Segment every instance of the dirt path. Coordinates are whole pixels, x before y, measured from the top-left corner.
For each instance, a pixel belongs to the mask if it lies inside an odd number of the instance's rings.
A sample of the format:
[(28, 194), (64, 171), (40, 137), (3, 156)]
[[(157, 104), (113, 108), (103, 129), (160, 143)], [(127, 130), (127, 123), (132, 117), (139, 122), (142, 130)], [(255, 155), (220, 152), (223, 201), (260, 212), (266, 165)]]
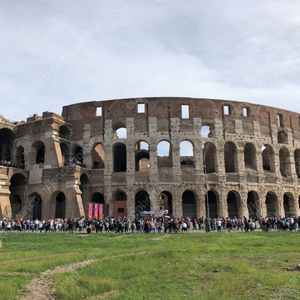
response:
[[(63, 273), (73, 271), (79, 268), (87, 266), (94, 263), (109, 259), (117, 258), (127, 256), (140, 255), (148, 253), (143, 251), (144, 252), (124, 254), (113, 256), (106, 257), (101, 259), (92, 259), (66, 265), (58, 266), (56, 268), (44, 271), (27, 284), (26, 289), (29, 292), (24, 292), (20, 293), (19, 298), (21, 300), (57, 300), (57, 294), (54, 287), (53, 275), (59, 273)], [(88, 298), (89, 300), (94, 299), (104, 299), (108, 297), (113, 294), (117, 294), (119, 291), (111, 291), (106, 293)]]

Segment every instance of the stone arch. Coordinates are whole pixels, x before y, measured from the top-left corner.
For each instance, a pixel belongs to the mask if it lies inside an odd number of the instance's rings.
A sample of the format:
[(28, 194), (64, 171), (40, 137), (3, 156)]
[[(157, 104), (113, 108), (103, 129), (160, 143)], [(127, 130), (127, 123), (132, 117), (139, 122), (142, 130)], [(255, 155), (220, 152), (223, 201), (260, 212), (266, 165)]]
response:
[(291, 172), (290, 157), (289, 150), (286, 148), (284, 147), (279, 150), (280, 172), (283, 177), (287, 177), (291, 176)]
[(46, 151), (44, 143), (41, 141), (35, 141), (31, 146), (35, 154), (35, 164), (44, 164), (45, 160), (45, 153)]
[(81, 164), (84, 162), (84, 158), (83, 149), (81, 146), (77, 145), (73, 148), (74, 159), (73, 157), (72, 161), (75, 165), (76, 164), (80, 165)]
[(105, 204), (104, 195), (102, 193), (98, 192), (94, 193), (92, 196), (91, 203), (98, 204)]
[(248, 168), (255, 170), (257, 170), (256, 153), (256, 149), (253, 143), (246, 143), (246, 144), (244, 148), (244, 157), (245, 167)]
[(188, 190), (186, 190), (182, 195), (182, 210), (183, 218), (189, 217), (191, 219), (197, 217), (196, 206), (196, 199), (195, 195), (192, 191)]
[(218, 205), (219, 201), (219, 196), (217, 192), (213, 190), (210, 190), (206, 193), (205, 198), (206, 216), (209, 217), (213, 218), (217, 218), (219, 215), (219, 209)]
[(204, 138), (213, 138), (214, 136), (214, 125), (212, 124), (207, 123), (203, 123), (203, 125), (201, 127), (201, 137)]
[(66, 163), (69, 161), (69, 148), (67, 144), (65, 143), (60, 143), (60, 146), (62, 157), (63, 162)]
[(277, 138), (278, 144), (288, 144), (288, 136), (286, 132), (284, 131), (278, 131)]
[(257, 192), (255, 191), (249, 191), (247, 195), (247, 205), (249, 218), (253, 218), (258, 219), (260, 215), (260, 211), (259, 196)]
[(93, 167), (95, 169), (103, 169), (105, 166), (105, 154), (104, 147), (102, 143), (98, 143), (97, 145), (96, 143), (92, 149), (92, 151)]
[(59, 128), (59, 136), (62, 140), (63, 139), (69, 140), (71, 135), (71, 131), (70, 130), (67, 126), (63, 125), (62, 124)]
[(168, 191), (162, 191), (160, 194), (160, 210), (168, 210), (168, 214), (171, 215), (173, 214), (173, 198), (172, 194)]
[(40, 194), (36, 192), (33, 192), (29, 197), (30, 204), (32, 207), (32, 219), (35, 220), (37, 219), (40, 220), (42, 219), (42, 198)]
[(240, 194), (236, 191), (230, 191), (227, 196), (228, 214), (228, 215), (230, 218), (237, 217), (242, 217), (242, 206)]
[(204, 172), (207, 173), (212, 173), (216, 172), (216, 148), (214, 144), (209, 142), (204, 144), (203, 152), (203, 156)]
[(172, 167), (172, 149), (171, 144), (170, 142), (166, 140), (161, 140), (157, 145), (157, 152), (158, 168), (165, 167)]
[(275, 172), (275, 154), (272, 146), (268, 144), (265, 144), (262, 148), (262, 155), (263, 169), (264, 171)]
[(10, 179), (10, 188), (12, 192), (12, 189), (18, 187), (26, 185), (27, 183), (26, 177), (23, 174), (19, 173), (15, 173)]
[(146, 191), (142, 190), (140, 191), (138, 191), (135, 196), (135, 214), (136, 216), (140, 216), (140, 213), (144, 211), (150, 211), (151, 209), (151, 202), (149, 194)]
[(0, 161), (11, 161), (11, 155), (13, 144), (14, 138), (15, 140), (15, 135), (12, 130), (11, 130), (7, 128), (4, 128), (0, 129)]
[(279, 203), (277, 195), (274, 192), (270, 191), (269, 191), (266, 196), (266, 200), (265, 201), (267, 212), (267, 216), (279, 216)]
[(66, 198), (65, 194), (61, 191), (57, 191), (53, 193), (51, 197), (53, 203), (54, 201), (55, 205), (55, 218), (59, 218), (64, 219), (66, 218), (65, 212), (66, 214)]
[(296, 149), (294, 152), (295, 170), (298, 178), (300, 178), (300, 149)]
[(114, 172), (126, 172), (127, 168), (127, 154), (126, 145), (123, 143), (117, 143), (113, 145), (113, 150), (114, 168)]
[(297, 217), (297, 211), (296, 202), (292, 193), (288, 192), (283, 195), (284, 214), (285, 217)]
[(10, 202), (12, 214), (12, 218), (17, 218), (17, 215), (20, 213), (22, 205), (22, 200), (19, 194), (16, 194), (10, 197)]
[(135, 143), (135, 170), (138, 171), (148, 171), (150, 168), (150, 159), (149, 144), (146, 142), (141, 140)]
[(225, 168), (225, 172), (228, 173), (234, 173), (238, 172), (238, 164), (237, 153), (237, 149), (236, 145), (232, 142), (226, 142), (224, 146), (224, 150)]
[(109, 206), (106, 202), (103, 194), (99, 192), (95, 192), (92, 196), (90, 202), (85, 204), (85, 213), (91, 218), (95, 217), (97, 219), (103, 218), (103, 216), (109, 216)]
[(126, 206), (127, 200), (127, 196), (125, 192), (120, 190), (115, 193), (113, 205), (113, 215), (116, 217), (123, 217), (127, 216), (127, 210)]
[(126, 127), (119, 127), (115, 129), (114, 134), (114, 138), (117, 139), (126, 139), (127, 137), (127, 131)]
[(28, 185), (27, 184), (27, 181), (25, 176), (24, 175), (20, 173), (15, 173), (10, 179), (10, 188), (9, 186), (10, 194), (10, 203), (11, 207), (12, 217), (16, 217), (16, 216), (21, 210), (22, 202), (24, 201), (23, 197), (25, 196), (24, 192), (25, 192), (24, 186)]
[(194, 166), (194, 145), (192, 142), (188, 140), (185, 140), (180, 143), (180, 159), (181, 165), (187, 165)]

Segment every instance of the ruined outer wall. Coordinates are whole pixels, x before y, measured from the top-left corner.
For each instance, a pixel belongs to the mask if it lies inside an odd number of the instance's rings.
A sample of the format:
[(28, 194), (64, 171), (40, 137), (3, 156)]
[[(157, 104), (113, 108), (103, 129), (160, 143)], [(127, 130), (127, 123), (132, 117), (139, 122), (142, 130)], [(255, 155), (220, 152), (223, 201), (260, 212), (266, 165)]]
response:
[[(299, 114), (281, 109), (241, 102), (206, 99), (180, 98), (138, 98), (130, 99), (92, 102), (76, 104), (64, 107), (62, 117), (73, 126), (73, 139), (83, 146), (90, 144), (103, 143), (105, 150), (105, 166), (103, 178), (103, 190), (105, 198), (110, 204), (110, 211), (113, 211), (113, 203), (114, 194), (119, 190), (124, 191), (128, 197), (127, 204), (128, 214), (133, 216), (135, 205), (135, 194), (140, 190), (146, 190), (151, 197), (151, 210), (160, 209), (159, 202), (160, 192), (167, 190), (172, 194), (174, 214), (178, 216), (182, 215), (182, 194), (188, 189), (195, 194), (197, 205), (197, 215), (203, 215), (205, 211), (206, 182), (217, 195), (219, 214), (225, 217), (228, 213), (227, 196), (230, 191), (236, 192), (239, 199), (239, 216), (247, 215), (247, 195), (251, 190), (258, 195), (258, 212), (263, 215), (267, 213), (266, 196), (269, 191), (277, 195), (278, 203), (277, 214), (284, 215), (284, 208), (283, 199), (285, 192), (293, 196), (293, 214), (299, 214), (299, 179), (296, 173), (294, 151), (300, 147)], [(146, 141), (150, 146), (150, 170), (146, 172), (135, 172), (135, 162), (134, 145), (141, 140)], [(127, 172), (123, 174), (113, 172), (113, 146), (120, 141), (126, 145), (127, 153)], [(172, 168), (158, 168), (156, 145), (163, 140), (171, 142), (172, 152)], [(216, 171), (205, 176), (203, 169), (203, 145), (208, 142), (216, 146)], [(184, 140), (190, 140), (194, 146), (194, 167), (190, 168), (180, 164), (180, 143)], [(234, 172), (225, 172), (224, 144), (228, 141), (233, 142), (236, 147), (237, 166)], [(275, 169), (274, 173), (266, 172), (263, 168), (261, 150), (263, 145), (271, 145), (274, 151), (274, 159)], [(283, 147), (289, 150), (290, 175), (285, 178), (280, 172), (279, 150)], [(256, 166), (255, 170), (247, 169), (245, 165), (244, 148), (248, 142), (255, 146), (255, 156)], [(127, 127), (127, 139), (114, 139), (114, 131), (120, 127)], [(201, 129), (202, 125), (209, 125), (213, 134), (208, 138), (201, 137)], [(85, 161), (91, 169), (93, 165), (88, 146), (85, 155)], [(183, 105), (189, 105), (189, 118), (182, 118), (181, 111)], [(284, 144), (278, 143), (278, 131), (285, 132), (287, 139)], [(137, 105), (145, 102), (146, 108), (146, 113), (138, 113)], [(96, 116), (96, 107), (102, 107), (102, 116)], [(224, 115), (224, 106), (227, 106), (228, 114)], [(281, 123), (278, 127), (278, 116), (280, 116)]]
[[(228, 216), (232, 199), (236, 202), (236, 214), (240, 216), (248, 216), (248, 207), (249, 193), (253, 194), (257, 215), (266, 215), (270, 210), (267, 205), (268, 197), (274, 198), (273, 214), (284, 216), (288, 208), (291, 215), (299, 215), (299, 181), (300, 173), (297, 168), (300, 157), (300, 114), (280, 109), (241, 102), (207, 99), (181, 98), (138, 98), (80, 103), (63, 107), (62, 116), (46, 111), (42, 117), (34, 116), (23, 123), (9, 124), (1, 123), (1, 128), (8, 128), (15, 136), (11, 153), (12, 159), (17, 158), (19, 146), (24, 148), (25, 170), (21, 172), (27, 181), (23, 189), (27, 191), (21, 197), (23, 207), (38, 194), (42, 196), (43, 207), (42, 214), (44, 218), (53, 217), (55, 213), (56, 198), (59, 192), (63, 192), (66, 197), (66, 217), (78, 217), (83, 214), (83, 205), (92, 201), (95, 194), (103, 194), (105, 203), (109, 205), (109, 214), (112, 215), (120, 202), (116, 203), (116, 194), (123, 191), (127, 197), (125, 212), (131, 218), (136, 214), (136, 194), (141, 191), (149, 193), (151, 210), (166, 209), (162, 202), (161, 193), (165, 192), (171, 197), (172, 211), (175, 216), (189, 215), (183, 208), (183, 194), (189, 190), (194, 196), (196, 203), (193, 207), (196, 217), (205, 216), (206, 203), (212, 200), (206, 197), (208, 190), (214, 195), (216, 202), (215, 208), (220, 216)], [(0, 183), (3, 187), (3, 195), (1, 199), (2, 211), (4, 211), (10, 197), (19, 191), (10, 187), (10, 181), (14, 174), (19, 174), (20, 170), (12, 168), (8, 176), (5, 168), (1, 167)], [(149, 171), (137, 171), (136, 158), (140, 153), (134, 148), (139, 140), (149, 144)], [(115, 172), (115, 149), (121, 144), (126, 146), (126, 172)], [(193, 144), (193, 156), (189, 158), (193, 165), (183, 165), (183, 158), (180, 154), (180, 144), (184, 140)], [(64, 168), (64, 161), (75, 156), (77, 147), (83, 148), (83, 167)], [(104, 165), (99, 168), (94, 167), (95, 160), (93, 150), (96, 145), (102, 145), (105, 154)], [(158, 156), (157, 145), (162, 141), (168, 141), (171, 146), (171, 154), (169, 159)], [(45, 162), (37, 166), (35, 161), (37, 149), (42, 142), (45, 147)], [(267, 170), (263, 167), (262, 146), (269, 148), (271, 170)], [(116, 138), (115, 131), (124, 126), (127, 130), (127, 138)], [(202, 126), (210, 126), (210, 134), (206, 137), (201, 135)], [(189, 106), (189, 116), (182, 116), (182, 105)], [(59, 133), (63, 125), (69, 132), (69, 138)], [(138, 104), (145, 104), (145, 113), (138, 113)], [(204, 173), (209, 161), (213, 161), (213, 169)], [(86, 183), (81, 182), (83, 174), (88, 179)], [(28, 215), (32, 214), (30, 206)], [(251, 167), (247, 165), (250, 161)]]

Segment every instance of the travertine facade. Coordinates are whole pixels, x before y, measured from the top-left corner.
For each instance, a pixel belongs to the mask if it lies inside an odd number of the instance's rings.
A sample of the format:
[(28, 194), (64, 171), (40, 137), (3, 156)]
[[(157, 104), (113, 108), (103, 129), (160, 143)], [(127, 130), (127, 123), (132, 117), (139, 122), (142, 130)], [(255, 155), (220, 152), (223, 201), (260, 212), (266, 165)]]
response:
[[(220, 100), (185, 98), (139, 98), (81, 103), (63, 107), (62, 116), (45, 111), (42, 117), (34, 115), (25, 122), (11, 123), (3, 118), (0, 122), (0, 159), (6, 165), (0, 167), (0, 217), (14, 217), (20, 215), (32, 218), (65, 217), (77, 217), (88, 214), (89, 203), (97, 204), (103, 208), (103, 215), (128, 216), (132, 219), (139, 211), (167, 209), (175, 216), (221, 216), (275, 215), (280, 216), (298, 216), (300, 200), (300, 115), (290, 111), (246, 103)], [(9, 160), (15, 167), (6, 166)]]

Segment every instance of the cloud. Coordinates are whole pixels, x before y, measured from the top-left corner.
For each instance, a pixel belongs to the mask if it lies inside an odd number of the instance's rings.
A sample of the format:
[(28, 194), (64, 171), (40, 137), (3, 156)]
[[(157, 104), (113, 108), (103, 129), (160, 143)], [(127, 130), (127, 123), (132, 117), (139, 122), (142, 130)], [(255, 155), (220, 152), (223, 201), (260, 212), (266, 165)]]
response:
[[(290, 110), (297, 110), (296, 103), (299, 90), (298, 84), (300, 55), (298, 38), (300, 34), (299, 20), (300, 4), (296, 1), (213, 1), (209, 2), (192, 0), (185, 3), (176, 0), (156, 1), (120, 1), (74, 1), (44, 2), (27, 0), (11, 2), (4, 1), (0, 3), (1, 48), (0, 59), (0, 105), (1, 113), (13, 120), (21, 120), (33, 113), (41, 113), (46, 110), (61, 113), (62, 106), (78, 102), (132, 97), (153, 96), (168, 96), (227, 99), (281, 107)], [(82, 43), (77, 51), (64, 60), (54, 72), (50, 72), (66, 53), (70, 52), (96, 23), (98, 28)], [(29, 93), (30, 89), (44, 78), (48, 70), (51, 74), (34, 92)]]

